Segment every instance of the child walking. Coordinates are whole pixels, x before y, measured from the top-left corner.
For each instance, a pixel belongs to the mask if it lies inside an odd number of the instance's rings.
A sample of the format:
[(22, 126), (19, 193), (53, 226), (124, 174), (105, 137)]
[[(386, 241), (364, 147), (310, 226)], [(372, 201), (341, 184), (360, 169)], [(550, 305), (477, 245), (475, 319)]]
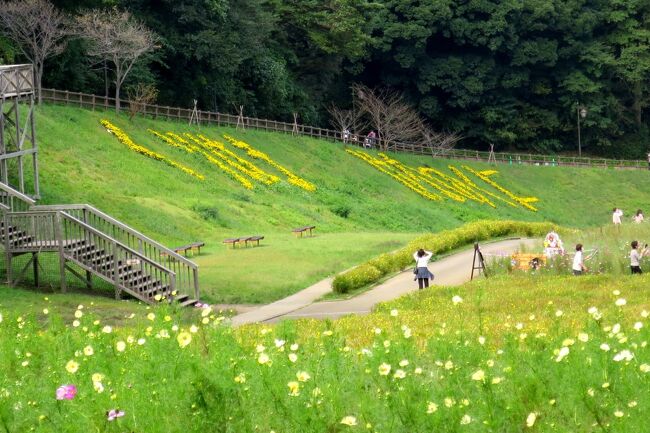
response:
[(581, 275), (588, 270), (584, 265), (583, 252), (583, 244), (577, 244), (575, 248), (576, 252), (573, 261), (573, 267), (572, 265), (573, 275), (577, 276)]

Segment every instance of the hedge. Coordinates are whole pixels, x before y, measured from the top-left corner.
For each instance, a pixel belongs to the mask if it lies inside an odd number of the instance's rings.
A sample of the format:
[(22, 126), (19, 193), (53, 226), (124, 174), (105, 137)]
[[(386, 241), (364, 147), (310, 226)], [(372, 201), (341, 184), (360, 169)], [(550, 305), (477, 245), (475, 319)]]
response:
[(405, 247), (395, 252), (381, 255), (357, 267), (336, 276), (332, 285), (334, 292), (345, 293), (379, 281), (385, 275), (402, 270), (414, 264), (413, 253), (420, 248), (439, 254), (476, 242), (509, 235), (518, 235), (530, 237), (537, 237), (542, 236), (551, 230), (558, 229), (553, 223), (535, 223), (515, 221), (489, 221), (484, 220), (470, 223), (458, 228), (433, 234), (429, 234), (419, 237), (412, 241)]

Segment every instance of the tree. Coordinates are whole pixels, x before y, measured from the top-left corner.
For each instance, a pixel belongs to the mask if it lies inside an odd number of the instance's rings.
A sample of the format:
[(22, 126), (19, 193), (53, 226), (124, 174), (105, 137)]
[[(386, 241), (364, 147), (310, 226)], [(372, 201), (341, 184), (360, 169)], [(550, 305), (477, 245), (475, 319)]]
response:
[(86, 13), (77, 18), (78, 34), (90, 41), (88, 52), (91, 56), (107, 62), (113, 66), (115, 89), (115, 108), (118, 113), (120, 109), (120, 92), (123, 84), (135, 64), (146, 54), (157, 48), (158, 36), (139, 21), (133, 18), (128, 11), (120, 11), (116, 9), (109, 10), (95, 10)]
[(154, 86), (150, 84), (139, 83), (127, 91), (127, 93), (129, 100), (129, 120), (132, 121), (135, 116), (146, 108), (146, 106), (154, 103), (158, 95), (158, 91)]
[(363, 112), (356, 107), (349, 109), (342, 109), (333, 104), (327, 109), (331, 117), (331, 123), (336, 129), (342, 133), (348, 131), (355, 135), (361, 134), (367, 126), (367, 123), (363, 117)]
[(17, 44), (23, 54), (34, 66), (38, 102), (41, 103), (41, 94), (43, 71), (44, 64), (46, 59), (62, 52), (66, 45), (65, 37), (70, 33), (66, 17), (47, 0), (17, 0), (0, 4), (0, 22), (7, 36)]
[(373, 90), (362, 84), (354, 84), (353, 91), (355, 102), (359, 109), (368, 116), (372, 124), (376, 128), (380, 149), (387, 150), (391, 144), (398, 142), (412, 142), (421, 138), (422, 128), (422, 121), (418, 112), (406, 102), (400, 93), (386, 88)]

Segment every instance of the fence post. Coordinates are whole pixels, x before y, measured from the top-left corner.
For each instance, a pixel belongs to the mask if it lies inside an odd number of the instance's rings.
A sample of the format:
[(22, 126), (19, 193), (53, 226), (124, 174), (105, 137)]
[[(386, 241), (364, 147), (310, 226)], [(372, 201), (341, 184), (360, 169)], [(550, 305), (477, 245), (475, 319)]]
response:
[(65, 93), (66, 106), (69, 105), (69, 91), (66, 90)]
[(194, 296), (197, 301), (200, 299), (199, 282), (198, 269), (193, 267), (194, 292)]
[(63, 223), (60, 212), (56, 212), (55, 217), (55, 235), (58, 247), (59, 255), (60, 274), (61, 284), (61, 289), (62, 293), (67, 293), (67, 286), (65, 268), (66, 261), (65, 258), (64, 244), (63, 227)]
[(115, 299), (118, 300), (121, 298), (121, 290), (119, 282), (119, 259), (118, 254), (117, 243), (114, 239), (112, 242), (113, 252), (113, 278), (115, 293)]

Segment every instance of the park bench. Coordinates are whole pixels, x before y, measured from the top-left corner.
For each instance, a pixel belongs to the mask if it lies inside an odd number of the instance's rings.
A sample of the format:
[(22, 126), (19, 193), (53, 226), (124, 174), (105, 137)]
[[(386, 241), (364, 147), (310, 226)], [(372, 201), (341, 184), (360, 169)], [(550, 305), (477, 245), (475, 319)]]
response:
[(171, 249), (175, 252), (179, 254), (183, 253), (186, 257), (187, 255), (187, 251), (192, 251), (193, 254), (195, 250), (199, 255), (200, 253), (200, 249), (205, 246), (205, 242), (196, 242), (189, 244), (178, 247)]
[(545, 265), (547, 258), (543, 253), (516, 253), (512, 255), (513, 267), (518, 270), (522, 270), (526, 271), (531, 269), (535, 270), (544, 265)]
[(293, 233), (297, 235), (299, 234), (301, 238), (302, 237), (304, 232), (305, 234), (308, 230), (310, 238), (312, 235), (312, 230), (313, 230), (317, 227), (313, 226), (304, 226), (302, 227), (296, 228), (292, 230)]
[(256, 242), (256, 245), (259, 246), (260, 240), (264, 240), (264, 236), (257, 235), (253, 236), (247, 236), (235, 238), (229, 238), (224, 240), (223, 243), (227, 244), (231, 244), (234, 249), (237, 244), (244, 244), (247, 248), (249, 242)]

